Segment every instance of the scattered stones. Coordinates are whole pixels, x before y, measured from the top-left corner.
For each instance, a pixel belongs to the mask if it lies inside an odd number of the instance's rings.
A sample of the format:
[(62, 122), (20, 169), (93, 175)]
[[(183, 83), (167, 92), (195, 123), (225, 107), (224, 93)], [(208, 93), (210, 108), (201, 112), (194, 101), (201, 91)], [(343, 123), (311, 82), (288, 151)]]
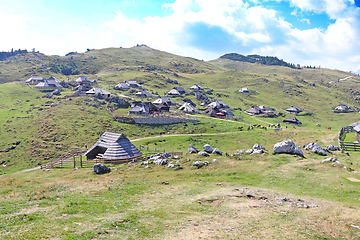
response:
[(204, 151), (201, 151), (197, 153), (199, 154), (197, 155), (208, 156), (210, 155), (208, 153)]
[(249, 149), (244, 152), (247, 154), (252, 154), (254, 150), (253, 149)]
[(327, 154), (326, 152), (319, 144), (315, 143), (311, 143), (309, 144), (304, 148), (307, 150), (309, 150), (320, 155), (326, 156)]
[(333, 145), (329, 145), (325, 148), (328, 150), (333, 151), (341, 151), (341, 148)]
[(208, 144), (205, 144), (203, 147), (204, 151), (208, 153), (212, 153), (214, 150), (215, 149)]
[(186, 153), (186, 154), (189, 153), (197, 153), (198, 151), (198, 149), (194, 146), (193, 145), (189, 145), (189, 147)]
[(98, 163), (94, 165), (93, 168), (93, 172), (95, 172), (97, 174), (103, 174), (108, 173), (112, 170), (110, 168), (105, 165), (101, 163)]
[(336, 164), (343, 165), (342, 163), (335, 158), (331, 157), (329, 157), (321, 161), (321, 163), (328, 162), (335, 162)]
[(256, 150), (254, 149), (261, 150), (265, 150), (265, 148), (263, 146), (256, 143), (255, 143), (252, 148), (252, 149)]
[(214, 148), (212, 152), (213, 154), (217, 154), (222, 155), (222, 153), (218, 148)]
[(252, 153), (250, 155), (256, 154), (260, 154), (264, 153), (264, 150), (262, 149), (253, 149)]

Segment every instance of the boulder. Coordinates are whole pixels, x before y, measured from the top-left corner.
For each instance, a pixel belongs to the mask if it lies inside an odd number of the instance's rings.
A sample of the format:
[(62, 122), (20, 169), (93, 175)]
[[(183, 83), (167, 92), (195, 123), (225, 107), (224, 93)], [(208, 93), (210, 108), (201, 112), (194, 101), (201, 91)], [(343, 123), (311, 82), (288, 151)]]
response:
[(189, 153), (197, 153), (198, 151), (198, 150), (195, 146), (191, 145), (190, 144), (186, 153), (186, 154)]
[(44, 96), (47, 98), (52, 98), (53, 97), (52, 93), (48, 93)]
[(319, 144), (315, 143), (311, 143), (309, 144), (304, 148), (307, 150), (309, 150), (320, 155), (326, 156), (327, 154), (326, 152)]
[(295, 145), (293, 141), (289, 139), (288, 139), (281, 142), (275, 144), (273, 148), (274, 153), (280, 153), (295, 154)]
[(196, 161), (191, 164), (194, 166), (198, 166), (203, 162), (199, 161)]
[(213, 163), (217, 162), (217, 159), (214, 159), (210, 162)]
[(249, 149), (245, 151), (245, 153), (250, 154), (252, 154), (254, 150), (253, 149)]
[(216, 153), (217, 154), (222, 155), (222, 152), (217, 148), (213, 148), (215, 149), (211, 152), (214, 154)]
[(333, 145), (329, 145), (325, 148), (328, 150), (333, 151), (341, 151), (340, 147), (338, 147)]
[(253, 145), (252, 149), (262, 150), (266, 150), (265, 149), (263, 146), (256, 143), (256, 144)]
[(260, 154), (264, 153), (263, 149), (253, 149), (252, 153), (250, 155), (256, 154)]
[(214, 151), (214, 147), (213, 149), (209, 144), (205, 144), (203, 147), (203, 150), (208, 153), (212, 153)]
[(167, 158), (171, 158), (172, 156), (173, 155), (169, 153), (165, 153), (160, 156), (165, 159)]
[(95, 172), (97, 174), (102, 174), (109, 173), (111, 171), (110, 168), (101, 163), (98, 163), (94, 165), (93, 168), (93, 172)]
[(241, 150), (237, 150), (235, 154), (238, 155), (242, 154), (246, 151), (243, 149)]
[(299, 147), (296, 147), (294, 151), (294, 154), (299, 155), (299, 156), (304, 157), (304, 155), (302, 151)]
[(210, 155), (208, 153), (204, 151), (200, 151), (199, 153), (198, 151), (198, 155), (206, 156)]
[(57, 89), (53, 91), (52, 94), (55, 95), (60, 95), (60, 91)]

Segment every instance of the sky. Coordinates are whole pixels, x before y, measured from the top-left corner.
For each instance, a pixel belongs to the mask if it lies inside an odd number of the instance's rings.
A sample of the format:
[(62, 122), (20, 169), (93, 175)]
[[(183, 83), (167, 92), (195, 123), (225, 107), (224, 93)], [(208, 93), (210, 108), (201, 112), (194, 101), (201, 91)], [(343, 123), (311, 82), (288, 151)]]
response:
[(255, 54), (275, 56), (288, 62), (305, 66), (318, 66), (360, 73), (360, 0), (208, 0), (50, 0), (0, 0), (0, 51), (9, 51), (15, 49), (35, 50), (48, 55), (64, 55), (69, 52), (84, 52), (88, 49), (98, 49), (112, 47), (131, 47), (141, 43), (149, 47), (179, 55), (205, 60), (215, 59), (226, 53)]

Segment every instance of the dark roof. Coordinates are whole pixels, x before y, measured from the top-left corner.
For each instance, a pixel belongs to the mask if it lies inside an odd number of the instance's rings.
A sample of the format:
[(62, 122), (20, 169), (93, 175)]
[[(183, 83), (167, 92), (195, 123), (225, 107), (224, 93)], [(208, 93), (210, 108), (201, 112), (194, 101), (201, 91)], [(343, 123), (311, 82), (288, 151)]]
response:
[(289, 117), (285, 119), (282, 121), (285, 123), (287, 123), (301, 125), (302, 123), (295, 117)]
[(296, 106), (293, 106), (286, 109), (287, 112), (291, 112), (298, 113), (302, 111), (301, 109)]
[(182, 105), (185, 103), (189, 103), (194, 107), (196, 107), (196, 104), (191, 101), (193, 100), (187, 98), (183, 99), (183, 101), (179, 104)]
[(261, 114), (264, 112), (257, 106), (254, 106), (249, 109), (244, 111), (250, 114), (256, 114), (254, 115)]
[(219, 109), (215, 107), (216, 108), (209, 107), (209, 108), (202, 112), (202, 114), (203, 114), (213, 117), (217, 115), (215, 114), (220, 112), (220, 111)]

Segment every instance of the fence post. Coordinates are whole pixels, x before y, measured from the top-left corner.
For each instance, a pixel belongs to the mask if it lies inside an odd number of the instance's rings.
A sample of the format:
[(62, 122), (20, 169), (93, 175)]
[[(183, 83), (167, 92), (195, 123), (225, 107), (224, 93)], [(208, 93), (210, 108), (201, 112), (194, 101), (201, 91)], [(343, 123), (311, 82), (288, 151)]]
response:
[(74, 169), (76, 167), (75, 154), (74, 152), (73, 158), (74, 164)]
[(61, 164), (61, 168), (63, 168), (63, 158), (61, 156), (61, 161), (60, 159)]
[(156, 147), (155, 149), (155, 154), (156, 152)]
[(80, 163), (81, 169), (83, 167), (82, 162), (82, 155), (80, 155)]

